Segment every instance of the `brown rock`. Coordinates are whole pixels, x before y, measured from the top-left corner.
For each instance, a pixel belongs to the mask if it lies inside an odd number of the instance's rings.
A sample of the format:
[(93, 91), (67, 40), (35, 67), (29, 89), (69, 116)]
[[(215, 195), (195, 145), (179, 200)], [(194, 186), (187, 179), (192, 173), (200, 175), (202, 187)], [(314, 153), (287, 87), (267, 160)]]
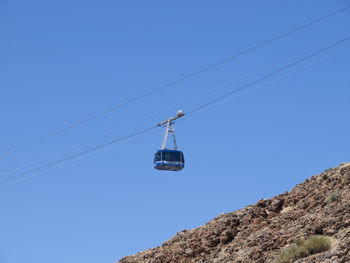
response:
[[(196, 229), (182, 231), (164, 243), (159, 247), (120, 259), (119, 263), (224, 263), (228, 262), (253, 263), (269, 263), (285, 248), (293, 244), (299, 239), (304, 239), (311, 235), (318, 234), (326, 235), (332, 238), (333, 242), (332, 249), (321, 253), (313, 255), (294, 261), (300, 263), (339, 262), (350, 263), (350, 188), (344, 180), (344, 175), (350, 171), (350, 162), (337, 168), (328, 169), (319, 175), (315, 175), (290, 191), (268, 200), (262, 199), (255, 204), (234, 212), (220, 215), (204, 225)], [(327, 201), (329, 193), (337, 193), (338, 197), (336, 201), (332, 202)]]

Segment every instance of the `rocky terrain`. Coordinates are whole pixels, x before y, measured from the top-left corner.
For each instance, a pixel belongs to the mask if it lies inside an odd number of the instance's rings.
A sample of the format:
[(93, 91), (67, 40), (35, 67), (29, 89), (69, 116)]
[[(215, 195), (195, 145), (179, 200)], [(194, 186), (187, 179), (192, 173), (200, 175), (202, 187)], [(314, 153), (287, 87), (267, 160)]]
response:
[(313, 176), (290, 191), (279, 195), (271, 199), (261, 199), (255, 204), (234, 212), (220, 215), (204, 225), (192, 230), (184, 230), (164, 243), (159, 247), (142, 252), (132, 256), (128, 256), (117, 262), (121, 263), (177, 263), (194, 262), (201, 263), (246, 262), (257, 263), (272, 262), (280, 252), (292, 245), (299, 239), (304, 239), (313, 235), (321, 235), (330, 237), (332, 244), (330, 250), (293, 261), (300, 262), (350, 262), (350, 163), (342, 163), (340, 167), (328, 169), (321, 174)]

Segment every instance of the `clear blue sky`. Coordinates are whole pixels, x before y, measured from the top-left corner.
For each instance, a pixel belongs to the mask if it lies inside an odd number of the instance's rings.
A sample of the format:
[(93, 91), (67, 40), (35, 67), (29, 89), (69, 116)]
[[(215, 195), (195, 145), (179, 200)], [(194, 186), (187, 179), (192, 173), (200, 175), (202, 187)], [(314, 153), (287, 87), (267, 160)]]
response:
[[(288, 190), (305, 179), (343, 161), (349, 161), (350, 107), (350, 41), (326, 52), (260, 84), (258, 88), (236, 99), (194, 116), (176, 125), (178, 143), (186, 158), (186, 168), (180, 173), (159, 172), (153, 169), (152, 161), (155, 150), (160, 147), (163, 131), (159, 129), (124, 142), (80, 160), (0, 189), (0, 263), (78, 263), (113, 262), (126, 255), (159, 245), (179, 231), (199, 226), (221, 213), (236, 210), (264, 198), (268, 198)], [(191, 1), (86, 1), (76, 0), (48, 1), (0, 0), (0, 110), (1, 114), (0, 149), (2, 153), (153, 89), (201, 68), (349, 4), (346, 0)], [(335, 16), (198, 76), (30, 148), (0, 159), (0, 174), (28, 163), (37, 162), (25, 168), (33, 168), (68, 155), (148, 127), (171, 116), (179, 109), (187, 111), (345, 37), (350, 35), (350, 9)]]

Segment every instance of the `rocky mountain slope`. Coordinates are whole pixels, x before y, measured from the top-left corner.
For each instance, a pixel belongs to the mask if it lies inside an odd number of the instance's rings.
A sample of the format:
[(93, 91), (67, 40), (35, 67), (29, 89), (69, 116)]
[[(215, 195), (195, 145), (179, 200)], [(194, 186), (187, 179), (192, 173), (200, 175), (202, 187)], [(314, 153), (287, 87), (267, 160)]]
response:
[(255, 204), (234, 212), (220, 215), (204, 225), (192, 230), (184, 230), (162, 244), (162, 246), (139, 253), (133, 256), (128, 256), (117, 262), (121, 263), (183, 263), (187, 262), (208, 263), (238, 262), (243, 263), (260, 263), (271, 262), (285, 249), (289, 247), (298, 240), (314, 235), (321, 235), (331, 237), (331, 248), (324, 252), (311, 255), (293, 262), (340, 262), (350, 262), (350, 163), (343, 164), (339, 167), (328, 169), (321, 174), (313, 176), (297, 186), (292, 190), (279, 195), (271, 199), (261, 199)]

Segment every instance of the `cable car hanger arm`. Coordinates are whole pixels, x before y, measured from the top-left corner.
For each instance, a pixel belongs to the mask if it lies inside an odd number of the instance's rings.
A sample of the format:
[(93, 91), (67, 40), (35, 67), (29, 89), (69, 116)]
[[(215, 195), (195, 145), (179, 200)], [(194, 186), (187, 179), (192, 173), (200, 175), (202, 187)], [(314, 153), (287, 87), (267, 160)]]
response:
[(158, 124), (157, 123), (157, 127), (159, 127), (168, 124), (166, 125), (171, 124), (176, 120), (184, 116), (186, 114), (181, 110), (179, 110), (176, 115), (177, 116), (175, 116), (164, 121)]

